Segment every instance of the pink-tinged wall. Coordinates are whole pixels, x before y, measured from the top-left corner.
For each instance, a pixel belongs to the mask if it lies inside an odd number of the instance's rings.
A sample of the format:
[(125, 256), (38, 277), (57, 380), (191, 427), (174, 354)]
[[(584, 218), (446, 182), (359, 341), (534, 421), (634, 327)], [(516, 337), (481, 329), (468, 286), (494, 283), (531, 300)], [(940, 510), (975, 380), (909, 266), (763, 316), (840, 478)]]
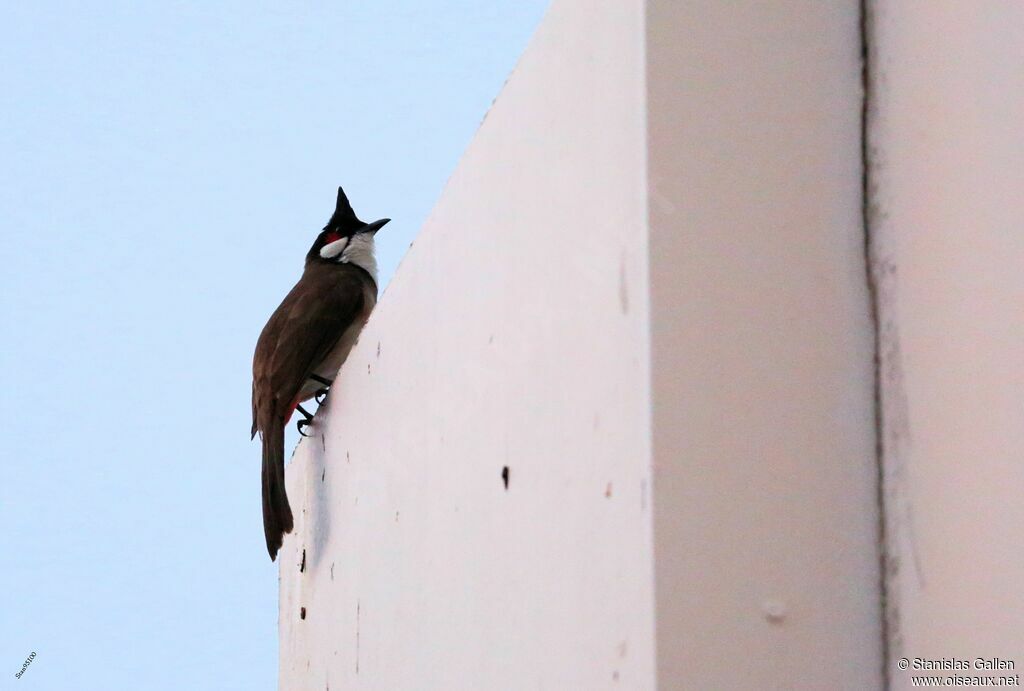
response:
[[(1015, 661), (1018, 675), (1024, 660), (1024, 368), (1024, 4), (1017, 2), (952, 2), (940, 0), (877, 0), (872, 3), (871, 150), (873, 266), (880, 297), (889, 638), (891, 660), (1001, 658)], [(892, 668), (893, 688), (911, 688), (910, 673)]]
[(644, 137), (643, 2), (627, 0), (611, 3), (556, 2), (478, 132), (342, 371), (311, 438), (301, 444), (286, 472), (297, 523), (281, 554), (281, 688), (297, 691), (332, 689), (550, 689), (651, 688), (654, 678), (653, 563), (651, 559), (646, 201)]

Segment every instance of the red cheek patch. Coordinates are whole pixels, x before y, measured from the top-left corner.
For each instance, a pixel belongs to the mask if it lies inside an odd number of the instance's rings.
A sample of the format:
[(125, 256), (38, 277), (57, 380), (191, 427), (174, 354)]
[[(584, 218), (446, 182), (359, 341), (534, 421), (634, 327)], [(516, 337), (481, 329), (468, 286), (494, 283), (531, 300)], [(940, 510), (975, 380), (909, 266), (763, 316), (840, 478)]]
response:
[(325, 244), (329, 244), (338, 240), (342, 237), (340, 233), (336, 232), (329, 232), (325, 238)]

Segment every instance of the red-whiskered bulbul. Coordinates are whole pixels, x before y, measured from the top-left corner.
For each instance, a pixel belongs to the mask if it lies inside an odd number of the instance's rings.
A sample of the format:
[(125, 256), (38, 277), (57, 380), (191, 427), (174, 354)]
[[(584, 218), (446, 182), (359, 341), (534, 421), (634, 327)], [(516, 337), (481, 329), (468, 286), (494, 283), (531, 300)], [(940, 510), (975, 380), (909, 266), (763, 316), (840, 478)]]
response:
[(262, 505), (266, 543), (271, 559), (275, 559), (285, 534), (293, 530), (293, 519), (284, 484), (284, 430), (294, 411), (298, 410), (303, 417), (298, 423), (300, 434), (313, 417), (299, 404), (315, 396), (320, 402), (346, 358), (377, 301), (377, 285), (374, 234), (391, 219), (365, 223), (357, 218), (343, 190), (339, 186), (335, 211), (307, 253), (302, 276), (272, 315), (259, 336), (253, 360), (252, 408), (253, 417), (252, 436), (259, 432), (262, 443)]

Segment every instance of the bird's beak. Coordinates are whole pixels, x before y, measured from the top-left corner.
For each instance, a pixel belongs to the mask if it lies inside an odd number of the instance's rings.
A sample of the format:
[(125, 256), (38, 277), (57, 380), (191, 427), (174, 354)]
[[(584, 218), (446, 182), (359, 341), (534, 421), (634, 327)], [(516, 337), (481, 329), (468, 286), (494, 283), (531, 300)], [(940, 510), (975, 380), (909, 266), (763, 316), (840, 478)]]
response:
[(367, 224), (360, 232), (366, 232), (375, 233), (381, 228), (388, 223), (392, 219), (384, 218)]

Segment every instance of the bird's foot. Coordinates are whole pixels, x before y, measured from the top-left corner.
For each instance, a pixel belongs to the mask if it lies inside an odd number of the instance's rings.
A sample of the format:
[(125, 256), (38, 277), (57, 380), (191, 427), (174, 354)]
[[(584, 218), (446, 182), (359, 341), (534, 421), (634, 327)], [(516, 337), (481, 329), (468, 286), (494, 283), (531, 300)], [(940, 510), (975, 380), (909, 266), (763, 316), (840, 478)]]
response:
[(309, 375), (309, 379), (322, 385), (322, 388), (316, 391), (314, 396), (318, 405), (322, 404), (329, 391), (329, 387), (333, 384), (333, 380), (322, 377), (314, 373)]
[(313, 416), (300, 405), (296, 405), (296, 410), (304, 417), (297, 421), (297, 429), (300, 435), (306, 437), (310, 436), (304, 432), (304, 429), (312, 424)]

